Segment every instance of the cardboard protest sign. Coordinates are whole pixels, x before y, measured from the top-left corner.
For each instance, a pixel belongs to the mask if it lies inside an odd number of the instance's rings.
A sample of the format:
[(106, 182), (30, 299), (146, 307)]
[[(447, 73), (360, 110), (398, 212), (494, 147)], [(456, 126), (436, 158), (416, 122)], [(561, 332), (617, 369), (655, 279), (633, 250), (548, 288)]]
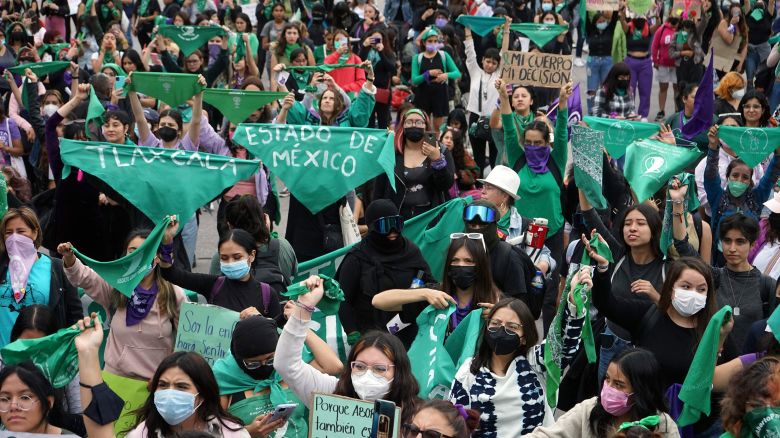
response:
[[(328, 394), (314, 394), (309, 423), (309, 438), (340, 438), (369, 437), (372, 429), (374, 409), (374, 403), (366, 401)], [(400, 438), (401, 411), (400, 407), (396, 407), (392, 438)]]
[(505, 83), (553, 88), (559, 88), (572, 80), (572, 55), (559, 55), (535, 52), (502, 51), (501, 71), (500, 76)]
[(617, 11), (619, 8), (619, 0), (586, 0), (586, 11)]
[(174, 351), (191, 351), (199, 353), (211, 366), (217, 360), (229, 353), (233, 330), (239, 319), (239, 313), (214, 305), (204, 305), (186, 302), (181, 305), (179, 322)]

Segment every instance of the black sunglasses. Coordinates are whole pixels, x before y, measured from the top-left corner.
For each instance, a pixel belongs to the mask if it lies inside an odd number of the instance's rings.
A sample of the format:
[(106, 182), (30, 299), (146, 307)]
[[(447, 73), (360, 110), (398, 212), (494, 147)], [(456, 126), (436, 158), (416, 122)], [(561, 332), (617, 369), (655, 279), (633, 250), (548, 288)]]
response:
[(404, 424), (402, 427), (402, 434), (403, 438), (416, 438), (419, 434), (424, 438), (454, 438), (450, 436), (445, 435), (440, 432), (433, 430), (423, 430), (412, 424)]

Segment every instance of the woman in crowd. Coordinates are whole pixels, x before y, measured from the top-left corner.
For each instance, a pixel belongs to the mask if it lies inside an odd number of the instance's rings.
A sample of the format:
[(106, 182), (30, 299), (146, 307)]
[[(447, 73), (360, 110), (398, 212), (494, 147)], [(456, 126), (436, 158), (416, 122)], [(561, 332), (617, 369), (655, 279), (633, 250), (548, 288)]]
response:
[(652, 415), (660, 415), (660, 421), (657, 430), (663, 438), (674, 438), (680, 436), (674, 420), (669, 416), (660, 379), (660, 368), (658, 362), (653, 354), (645, 350), (637, 348), (629, 348), (622, 351), (610, 361), (599, 395), (581, 402), (564, 414), (551, 427), (539, 427), (526, 437), (537, 438), (568, 436), (576, 436), (584, 438), (610, 438), (624, 422), (638, 421)]
[(411, 78), (412, 84), (415, 88), (415, 106), (425, 112), (433, 120), (433, 126), (440, 126), (448, 113), (449, 92), (448, 81), (460, 79), (461, 74), (451, 57), (447, 52), (440, 50), (443, 46), (440, 31), (434, 27), (427, 27), (420, 38), (420, 53), (412, 58), (412, 69)]
[(324, 294), (323, 279), (312, 275), (304, 283), (310, 291), (298, 297), (295, 311), (286, 324), (278, 342), (274, 360), (274, 367), (281, 377), (288, 383), (305, 406), (311, 409), (314, 393), (330, 393), (373, 402), (378, 399), (393, 401), (401, 410), (401, 424), (409, 423), (417, 408), (419, 387), (412, 373), (409, 359), (401, 342), (394, 336), (386, 332), (372, 331), (363, 335), (350, 350), (348, 361), (350, 368), (337, 377), (322, 374), (303, 362), (301, 354), (312, 313)]
[[(456, 373), (450, 396), (450, 400), (481, 412), (480, 429), (475, 432), (475, 437), (513, 437), (532, 432), (538, 426), (551, 426), (554, 422), (553, 413), (546, 401), (544, 381), (547, 370), (544, 364), (545, 349), (549, 347), (546, 340), (537, 345), (539, 338), (534, 320), (527, 306), (519, 299), (505, 298), (495, 304), (487, 315), (485, 327), (481, 332), (476, 352), (472, 358), (467, 359)], [(566, 367), (576, 353), (584, 316), (577, 314), (572, 294), (566, 300), (561, 336), (561, 367)], [(571, 277), (572, 291), (580, 283), (591, 285), (589, 266)]]
[(594, 102), (597, 91), (606, 80), (613, 64), (612, 53), (612, 45), (613, 37), (618, 18), (618, 14), (611, 12), (596, 12), (591, 19), (587, 20), (586, 25), (586, 37), (589, 47), (589, 54), (587, 62), (587, 88), (588, 110), (590, 114), (594, 114), (594, 110), (595, 106)]
[(736, 375), (729, 384), (725, 396), (720, 405), (720, 414), (723, 428), (734, 437), (747, 438), (766, 436), (780, 432), (776, 418), (775, 407), (780, 396), (780, 380), (778, 376), (780, 369), (780, 361), (777, 357), (771, 356), (757, 361)]
[(475, 410), (466, 408), (458, 404), (454, 405), (448, 401), (432, 399), (422, 403), (419, 409), (410, 423), (406, 423), (401, 426), (402, 436), (409, 437), (423, 436), (428, 437), (436, 436), (456, 438), (469, 438), (478, 429), (480, 421), (480, 413)]
[(772, 127), (770, 124), (770, 119), (772, 115), (772, 110), (769, 106), (768, 101), (764, 94), (754, 89), (751, 89), (745, 93), (738, 106), (737, 111), (741, 116), (745, 127), (752, 128), (763, 128)]
[(471, 126), (479, 122), (484, 126), (485, 122), (489, 118), (495, 107), (493, 103), (497, 100), (497, 92), (492, 85), (499, 76), (498, 68), (501, 60), (500, 55), (497, 49), (486, 51), (481, 60), (481, 66), (478, 61), (471, 30), (466, 26), (465, 33), (466, 66), (471, 77), (467, 109), (470, 113), (469, 120), (469, 141), (472, 147), (477, 165), (481, 169), (485, 164), (485, 151), (489, 152), (491, 168), (495, 167), (496, 163), (503, 164), (489, 130), (485, 130), (478, 127), (472, 132)]
[(417, 315), (430, 304), (442, 310), (453, 304), (457, 306), (449, 324), (449, 331), (453, 331), (470, 312), (484, 305), (489, 308), (500, 300), (501, 294), (493, 282), (488, 256), (482, 240), (463, 237), (452, 238), (446, 256), (442, 275), (443, 281), (435, 286), (412, 289), (394, 289), (381, 292), (373, 297), (372, 304), (375, 308), (390, 312), (402, 312), (408, 315), (410, 320), (416, 320)]
[[(349, 35), (347, 31), (342, 29), (337, 29), (334, 33), (334, 46), (336, 50), (325, 57), (324, 63), (333, 65), (344, 64), (361, 64), (363, 61), (359, 56), (351, 51), (351, 46), (349, 42)], [(343, 67), (332, 70), (330, 73), (336, 83), (345, 91), (349, 93), (356, 93), (360, 91), (366, 81), (366, 74), (363, 69), (356, 67)]]
[(741, 72), (743, 68), (748, 48), (748, 26), (741, 7), (739, 3), (731, 2), (727, 9), (728, 13), (724, 13), (717, 27), (711, 36), (710, 46), (714, 51), (727, 59), (734, 59), (733, 63), (729, 66), (723, 66), (717, 70), (719, 78), (729, 72)]
[(591, 112), (594, 116), (601, 117), (607, 117), (617, 119), (636, 119), (637, 115), (635, 111), (633, 93), (629, 88), (629, 85), (632, 73), (626, 63), (622, 62), (613, 65), (601, 86), (596, 92)]
[(653, 82), (653, 71), (650, 53), (652, 38), (660, 24), (660, 20), (656, 19), (654, 24), (650, 23), (646, 17), (637, 15), (629, 23), (626, 18), (626, 2), (622, 2), (618, 13), (623, 30), (626, 35), (626, 42), (627, 56), (624, 61), (630, 72), (630, 85), (631, 95), (637, 95), (637, 89), (639, 98), (638, 116), (646, 121), (649, 113), (651, 89)]
[(386, 129), (390, 121), (390, 104), (392, 79), (396, 72), (396, 57), (385, 29), (375, 29), (366, 34), (362, 42), (359, 54), (360, 58), (371, 62), (375, 77), (374, 85), (377, 87), (376, 102), (368, 124), (368, 128)]
[[(261, 41), (261, 45), (266, 57), (265, 62), (270, 77), (271, 68), (275, 65), (271, 65), (271, 59), (273, 55), (273, 50), (277, 48), (278, 41), (281, 41), (280, 36), (284, 36), (284, 29), (286, 24), (285, 13), (285, 5), (280, 2), (274, 2), (271, 6), (271, 10), (269, 16), (270, 20), (263, 26), (260, 32)], [(276, 82), (272, 80), (271, 83)]]
[(746, 92), (746, 84), (744, 79), (741, 74), (734, 72), (730, 72), (725, 74), (714, 91), (716, 96), (715, 105), (715, 115), (720, 115), (738, 112), (738, 107)]
[[(679, 97), (682, 104), (682, 110), (673, 114), (665, 122), (673, 132), (681, 132), (683, 126), (687, 124), (693, 116), (695, 107), (695, 99), (698, 88), (698, 82), (684, 82), (679, 91)], [(704, 149), (708, 141), (706, 133), (703, 132), (690, 139), (701, 149)], [(676, 135), (681, 136), (681, 134)]]
[[(309, 47), (305, 45), (301, 39), (298, 27), (293, 23), (287, 23), (282, 28), (278, 35), (278, 40), (274, 48), (271, 52), (269, 68), (281, 64), (287, 67), (292, 67), (292, 52), (297, 49), (304, 49), (306, 58), (306, 65), (314, 65), (314, 60), (313, 53)], [(278, 73), (273, 68), (270, 81), (272, 90), (276, 90), (277, 82), (276, 77)]]
[(208, 59), (206, 59), (200, 49), (196, 50), (184, 59), (184, 69), (179, 65), (174, 57), (169, 51), (162, 35), (158, 34), (156, 38), (149, 44), (159, 51), (160, 56), (163, 66), (167, 72), (176, 73), (202, 74), (206, 81), (208, 87), (213, 87), (217, 79), (223, 71), (227, 69), (229, 61), (228, 52), (228, 38), (222, 37), (219, 44), (220, 49), (216, 59), (213, 63), (207, 64)]
[(5, 367), (0, 373), (0, 422), (5, 430), (10, 432), (55, 435), (63, 435), (73, 433), (51, 423), (63, 415), (60, 401), (56, 399), (54, 389), (51, 384), (37, 367), (30, 362)]
[(475, 184), (480, 173), (480, 169), (474, 160), (465, 149), (463, 131), (453, 128), (446, 128), (439, 137), (439, 143), (447, 148), (450, 152), (453, 158), (456, 171), (455, 180), (455, 185), (450, 191), (451, 197), (464, 197), (469, 194), (473, 196), (478, 195)]
[[(308, 64), (306, 49), (299, 47), (290, 52), (290, 64), (289, 68), (284, 64), (278, 64), (272, 68), (275, 75), (284, 70), (288, 72), (289, 76), (284, 84), (285, 88), (295, 94), (296, 100), (301, 101), (305, 93), (305, 88), (312, 84), (314, 72), (295, 68), (309, 65)], [(278, 88), (274, 86), (273, 88)]]
[(702, 64), (705, 54), (702, 49), (702, 43), (701, 36), (697, 31), (695, 23), (691, 20), (682, 20), (677, 31), (674, 35), (670, 50), (670, 56), (674, 61), (678, 89), (682, 89), (684, 84), (699, 84), (705, 68)]
[[(533, 88), (528, 86), (519, 85), (512, 88), (511, 94), (507, 88), (507, 92), (510, 96), (510, 104), (513, 122), (519, 138), (524, 138), (524, 131), (535, 119), (534, 111), (535, 107), (535, 94)], [(502, 117), (501, 118), (502, 111), (500, 106), (493, 111), (490, 123), (491, 131), (491, 135), (496, 145), (498, 157), (497, 163), (510, 166), (515, 163), (509, 163), (509, 154), (507, 150), (505, 142)], [(500, 98), (500, 90), (496, 86), (496, 93)]]
[(373, 199), (391, 199), (399, 209), (402, 217), (407, 220), (446, 202), (449, 197), (449, 190), (454, 183), (455, 165), (451, 152), (446, 148), (441, 148), (437, 142), (424, 139), (425, 133), (433, 130), (427, 115), (420, 109), (412, 108), (404, 112), (396, 129), (395, 144), (395, 190), (393, 190), (387, 175), (379, 175), (374, 182)]
[[(131, 298), (127, 298), (112, 287), (93, 270), (76, 258), (70, 243), (61, 243), (57, 249), (62, 256), (67, 278), (76, 286), (84, 289), (86, 294), (105, 309), (107, 315), (112, 315), (111, 328), (104, 355), (106, 371), (124, 377), (145, 380), (151, 379), (158, 364), (173, 351), (173, 345), (178, 323), (180, 306), (186, 299), (183, 290), (162, 278), (158, 260), (154, 260), (149, 272), (134, 290)], [(140, 247), (149, 235), (150, 230), (134, 230), (126, 240), (127, 255)]]
[(748, 40), (747, 51), (744, 64), (747, 84), (752, 88), (755, 75), (758, 70), (759, 65), (767, 60), (771, 47), (768, 41), (772, 33), (772, 24), (774, 20), (775, 5), (772, 1), (756, 0), (758, 1), (745, 3), (745, 20), (748, 30)]
[(762, 205), (769, 211), (767, 218), (762, 218), (760, 224), (761, 232), (755, 246), (750, 250), (749, 257), (749, 262), (765, 275), (767, 275), (777, 280), (780, 276), (780, 266), (777, 262), (780, 257), (780, 195), (775, 191), (773, 197)]

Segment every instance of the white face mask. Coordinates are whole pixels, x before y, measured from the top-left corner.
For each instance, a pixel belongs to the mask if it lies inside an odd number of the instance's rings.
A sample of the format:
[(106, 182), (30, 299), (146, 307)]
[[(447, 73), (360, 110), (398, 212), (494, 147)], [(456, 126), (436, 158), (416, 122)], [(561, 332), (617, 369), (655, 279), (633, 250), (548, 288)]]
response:
[(48, 104), (43, 106), (43, 113), (48, 117), (50, 117), (60, 108), (55, 104)]
[(680, 288), (674, 288), (674, 297), (672, 301), (672, 305), (678, 313), (685, 317), (689, 317), (697, 313), (705, 307), (707, 302), (706, 295), (693, 291)]
[(736, 90), (731, 93), (733, 98), (739, 100), (741, 100), (744, 96), (746, 92), (746, 90), (745, 88), (741, 88)]
[(362, 375), (357, 375), (353, 373), (351, 376), (352, 383), (356, 393), (363, 400), (370, 401), (374, 401), (383, 397), (389, 393), (392, 380), (389, 380), (381, 376), (376, 376), (369, 369)]

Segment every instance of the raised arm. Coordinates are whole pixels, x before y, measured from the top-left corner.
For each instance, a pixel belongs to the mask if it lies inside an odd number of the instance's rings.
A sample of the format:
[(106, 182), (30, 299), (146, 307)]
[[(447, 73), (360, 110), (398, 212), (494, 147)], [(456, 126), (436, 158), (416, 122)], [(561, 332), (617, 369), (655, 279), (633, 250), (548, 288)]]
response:
[[(144, 115), (143, 108), (136, 91), (128, 91), (127, 98), (130, 104), (134, 119), (138, 128), (139, 140), (142, 143), (152, 135), (151, 131), (148, 123)], [(132, 71), (127, 77), (125, 83), (127, 88), (132, 82)], [(193, 109), (193, 119), (197, 116)]]
[(435, 289), (425, 288), (420, 288), (416, 289), (393, 289), (384, 291), (377, 294), (372, 298), (372, 306), (380, 310), (391, 312), (400, 312), (404, 305), (417, 302), (427, 302), (438, 309), (445, 309), (451, 304), (456, 304), (454, 300), (449, 294)]
[[(192, 112), (192, 117), (188, 133), (190, 141), (193, 145), (198, 145), (200, 137), (200, 129), (203, 116), (202, 104), (204, 89), (202, 91), (196, 94), (193, 99)], [(203, 75), (199, 75), (198, 83), (206, 88), (207, 82)]]
[[(81, 405), (86, 413), (91, 403), (98, 403), (106, 409), (101, 409), (101, 413), (109, 414), (112, 399), (121, 403), (121, 399), (109, 389), (103, 380), (99, 360), (99, 351), (103, 341), (103, 331), (101, 322), (95, 313), (78, 321), (77, 326), (81, 332), (74, 340), (78, 356)], [(92, 438), (111, 438), (115, 436), (113, 431), (115, 419), (105, 424), (100, 424), (85, 413), (83, 417), (88, 436)], [(100, 393), (100, 399), (93, 399), (93, 393)], [(116, 412), (117, 418), (120, 412)], [(109, 418), (102, 421), (112, 420)]]

